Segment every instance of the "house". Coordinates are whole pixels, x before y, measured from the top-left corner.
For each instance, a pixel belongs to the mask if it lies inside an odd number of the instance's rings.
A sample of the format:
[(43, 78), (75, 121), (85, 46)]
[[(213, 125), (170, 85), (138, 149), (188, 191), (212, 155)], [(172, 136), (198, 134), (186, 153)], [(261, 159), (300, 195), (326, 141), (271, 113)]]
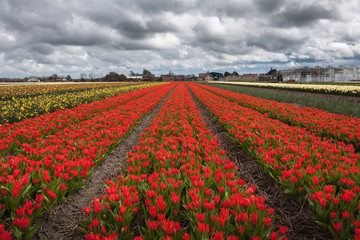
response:
[(137, 75), (127, 76), (127, 81), (142, 81), (143, 78), (141, 74), (135, 74)]
[(175, 77), (175, 81), (184, 81), (184, 77), (186, 76), (183, 75), (176, 75)]
[(271, 68), (271, 69), (266, 75), (268, 76), (264, 79), (260, 79), (261, 82), (261, 80), (264, 81), (278, 81), (278, 71), (275, 69)]
[(221, 80), (219, 79), (223, 77), (223, 74), (221, 73), (216, 72), (212, 72), (210, 73), (214, 81), (216, 81)]
[(129, 76), (127, 76), (127, 81), (143, 81), (143, 74), (133, 73), (135, 72), (131, 71), (130, 72)]
[(209, 73), (208, 73), (205, 78), (205, 81), (213, 81), (214, 80), (213, 76)]
[(206, 78), (207, 73), (199, 73), (199, 78), (198, 76), (197, 81), (205, 81), (205, 76)]
[(197, 81), (213, 81), (214, 79), (210, 73), (208, 72), (204, 73), (199, 73), (199, 78), (198, 76)]
[(185, 76), (186, 75), (176, 75), (172, 73), (165, 75), (161, 75), (162, 81), (183, 81), (187, 79)]
[(161, 78), (163, 82), (165, 82), (174, 81), (173, 76), (168, 74), (164, 75), (161, 75)]
[(155, 78), (153, 74), (142, 74), (142, 81), (154, 81)]
[(258, 74), (244, 74), (241, 76), (246, 77), (253, 78), (254, 77), (258, 77)]
[(184, 80), (187, 81), (191, 81), (196, 80), (196, 79), (195, 75), (189, 74), (191, 75), (188, 75), (184, 76)]

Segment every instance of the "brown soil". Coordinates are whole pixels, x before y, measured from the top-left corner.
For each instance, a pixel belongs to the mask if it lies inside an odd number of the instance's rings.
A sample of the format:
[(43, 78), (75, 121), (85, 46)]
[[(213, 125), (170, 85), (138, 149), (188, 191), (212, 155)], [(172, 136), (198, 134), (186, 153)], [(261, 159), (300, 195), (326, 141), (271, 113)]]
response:
[(236, 163), (239, 168), (238, 173), (241, 178), (249, 184), (256, 186), (258, 194), (266, 197), (266, 202), (268, 206), (274, 208), (276, 219), (274, 223), (278, 226), (280, 225), (288, 227), (287, 234), (290, 239), (302, 240), (303, 239), (320, 239), (318, 240), (332, 239), (330, 233), (326, 230), (318, 226), (315, 221), (316, 219), (309, 209), (307, 205), (299, 207), (292, 195), (286, 194), (284, 192), (284, 188), (264, 172), (263, 168), (259, 165), (232, 140), (227, 132), (222, 127), (205, 106), (191, 93), (196, 105), (200, 111), (201, 116), (209, 129), (213, 133), (217, 136), (222, 149), (226, 150), (228, 159)]
[(79, 227), (78, 223), (86, 220), (82, 208), (89, 206), (94, 197), (97, 197), (104, 194), (105, 192), (104, 184), (107, 179), (116, 179), (126, 165), (126, 160), (127, 152), (131, 151), (140, 139), (140, 135), (150, 124), (161, 108), (165, 101), (172, 92), (172, 90), (158, 105), (150, 114), (143, 118), (141, 122), (133, 129), (105, 159), (101, 166), (95, 168), (84, 184), (87, 188), (74, 192), (69, 199), (57, 207), (55, 207), (45, 214), (40, 219), (40, 226), (38, 231), (32, 239), (53, 240), (84, 239), (84, 236)]

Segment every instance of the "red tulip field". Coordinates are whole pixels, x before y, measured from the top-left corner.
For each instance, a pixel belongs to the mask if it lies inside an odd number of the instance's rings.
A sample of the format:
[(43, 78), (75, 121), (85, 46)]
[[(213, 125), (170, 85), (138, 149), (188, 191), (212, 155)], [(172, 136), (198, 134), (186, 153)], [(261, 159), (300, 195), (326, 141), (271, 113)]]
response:
[[(360, 239), (360, 153), (360, 119), (349, 116), (332, 114), (325, 111), (266, 100), (196, 83), (181, 83), (173, 82), (124, 93), (97, 101), (0, 126), (0, 239), (138, 239), (222, 239), (226, 240), (245, 239)], [(234, 160), (234, 154), (242, 156)], [(247, 170), (245, 164), (255, 170)]]

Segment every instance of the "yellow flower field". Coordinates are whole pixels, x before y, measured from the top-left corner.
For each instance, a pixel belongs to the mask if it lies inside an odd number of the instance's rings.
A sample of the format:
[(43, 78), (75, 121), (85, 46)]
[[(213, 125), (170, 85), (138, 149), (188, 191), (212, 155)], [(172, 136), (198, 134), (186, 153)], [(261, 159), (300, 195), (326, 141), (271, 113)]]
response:
[(63, 92), (68, 92), (82, 90), (91, 88), (95, 88), (114, 87), (119, 86), (139, 84), (139, 82), (125, 82), (103, 83), (77, 83), (55, 84), (43, 84), (21, 85), (12, 85), (0, 86), (0, 100), (9, 99), (7, 98), (22, 96), (28, 96), (39, 95), (48, 93)]
[[(93, 84), (87, 84), (88, 88), (91, 87), (91, 89), (83, 90), (74, 92), (60, 93), (51, 93), (25, 97), (13, 97), (10, 99), (0, 101), (0, 124), (17, 122), (23, 119), (30, 118), (54, 111), (57, 109), (71, 108), (84, 103), (88, 103), (100, 100), (124, 93), (149, 87), (164, 83), (138, 83), (128, 86), (102, 87), (92, 88)], [(46, 89), (51, 89), (51, 87), (59, 87), (51, 85)]]

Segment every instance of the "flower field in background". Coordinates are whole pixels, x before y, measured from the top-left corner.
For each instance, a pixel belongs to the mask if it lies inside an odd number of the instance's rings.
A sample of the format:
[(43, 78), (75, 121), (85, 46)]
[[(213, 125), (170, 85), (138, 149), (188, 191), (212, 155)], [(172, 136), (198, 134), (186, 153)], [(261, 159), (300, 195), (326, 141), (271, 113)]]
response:
[[(34, 223), (41, 215), (53, 205), (59, 203), (72, 192), (82, 187), (83, 180), (91, 173), (91, 169), (100, 164), (104, 158), (128, 132), (166, 96), (174, 86), (174, 84), (165, 84), (119, 95), (89, 104), (84, 104), (72, 109), (58, 110), (52, 113), (29, 119), (13, 124), (5, 124), (0, 127), (1, 142), (0, 149), (0, 222), (11, 226), (12, 234), (19, 239), (30, 239), (37, 229), (38, 225)], [(0, 236), (5, 236), (9, 233), (4, 230), (1, 223), (0, 228)]]
[(202, 88), (202, 85), (189, 84), (190, 89), (205, 105), (228, 131), (239, 145), (257, 159), (267, 173), (283, 185), (288, 193), (293, 194), (301, 204), (307, 201), (312, 211), (318, 220), (318, 224), (330, 231), (334, 239), (360, 239), (360, 219), (359, 215), (360, 205), (359, 198), (360, 186), (359, 178), (360, 172), (359, 163), (360, 157), (355, 151), (353, 145), (347, 145), (342, 142), (335, 142), (330, 139), (318, 137), (307, 129), (288, 125), (280, 121), (269, 118), (268, 114), (264, 114), (231, 101)]
[[(135, 146), (133, 151), (128, 153), (126, 173), (119, 176), (117, 180), (106, 180), (106, 194), (95, 198), (90, 206), (83, 209), (88, 220), (85, 225), (87, 230), (86, 239), (209, 239), (286, 239), (286, 227), (282, 226), (277, 230), (272, 222), (274, 209), (269, 208), (264, 202), (265, 197), (253, 194), (256, 187), (247, 185), (236, 173), (237, 168), (235, 164), (224, 158), (225, 151), (220, 149), (217, 140), (206, 127), (184, 83), (180, 83), (166, 102), (152, 123), (141, 136), (140, 144)], [(144, 218), (138, 227), (137, 219), (138, 214)]]
[[(90, 88), (92, 85), (87, 84), (87, 90), (83, 89), (82, 91), (71, 91), (64, 93), (59, 89), (60, 93), (57, 92), (25, 97), (13, 97), (10, 99), (0, 101), (0, 124), (17, 122), (24, 119), (31, 118), (60, 109), (72, 108), (81, 104), (97, 101), (123, 93), (161, 84), (164, 83), (148, 83), (144, 84), (139, 84), (127, 86), (122, 86)], [(12, 86), (13, 88), (22, 87), (24, 86)], [(51, 85), (51, 87), (57, 89), (57, 86)], [(28, 87), (27, 90), (32, 91)], [(70, 86), (76, 85), (74, 84)]]
[(281, 103), (274, 101), (237, 93), (203, 85), (202, 87), (236, 102), (245, 107), (251, 108), (262, 113), (266, 113), (270, 117), (294, 126), (302, 127), (322, 137), (332, 138), (345, 143), (354, 145), (357, 151), (360, 151), (360, 119), (358, 118), (329, 113), (323, 110), (316, 109), (305, 107), (300, 108), (288, 103)]
[(313, 92), (318, 93), (335, 94), (353, 96), (360, 96), (360, 86), (352, 86), (330, 85), (326, 85), (304, 84), (296, 84), (274, 83), (270, 83), (248, 82), (226, 82), (214, 81), (216, 82), (211, 82), (213, 83), (232, 84), (237, 85), (257, 87), (268, 88), (281, 89), (298, 91)]
[[(262, 196), (256, 192), (266, 193), (266, 189), (250, 185), (243, 180), (235, 163), (228, 160), (216, 136), (211, 133), (204, 122), (191, 96), (191, 92), (219, 122), (237, 144), (245, 151), (273, 178), (302, 206), (309, 208), (320, 226), (326, 229), (334, 239), (360, 239), (360, 120), (354, 117), (332, 114), (325, 111), (275, 102), (195, 83), (139, 83), (129, 86), (105, 84), (75, 86), (53, 85), (42, 88), (19, 88), (19, 92), (8, 93), (0, 102), (0, 186), (0, 239), (31, 239), (39, 227), (41, 216), (54, 206), (60, 204), (76, 190), (81, 191), (85, 179), (91, 175), (93, 169), (106, 161), (106, 157), (130, 132), (140, 121), (147, 126), (133, 150), (117, 159), (126, 163), (121, 176), (104, 181), (105, 193), (94, 198), (82, 211), (85, 221), (81, 224), (85, 239), (183, 239), (224, 239), (228, 240), (247, 239), (288, 239), (293, 233), (292, 224), (280, 227), (276, 218), (280, 212), (268, 206), (273, 200), (266, 194)], [(142, 119), (154, 110), (165, 96), (169, 96), (150, 125)]]
[(49, 84), (24, 85), (16, 85), (0, 86), (0, 100), (4, 100), (13, 98), (32, 96), (37, 95), (41, 95), (51, 93), (59, 93), (72, 92), (82, 90), (97, 88), (115, 87), (127, 85), (136, 85), (142, 83), (136, 82), (124, 82), (104, 83), (101, 82), (97, 83), (83, 83)]

